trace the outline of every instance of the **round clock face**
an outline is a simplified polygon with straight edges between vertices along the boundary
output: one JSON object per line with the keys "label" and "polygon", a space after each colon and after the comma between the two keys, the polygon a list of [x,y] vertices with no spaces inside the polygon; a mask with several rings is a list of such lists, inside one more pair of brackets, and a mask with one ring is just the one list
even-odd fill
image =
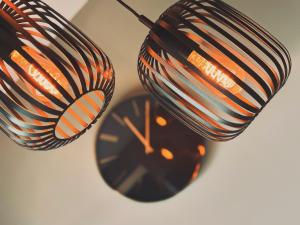
{"label": "round clock face", "polygon": [[207,154],[207,145],[206,140],[190,130],[174,118],[149,96],[139,96],[128,100],[120,104],[107,116],[98,133],[96,148],[97,162],[101,175],[109,186],[123,195],[134,200],[145,202],[150,202],[163,200],[172,197],[188,186],[191,182],[197,178],[203,166],[204,160]]}

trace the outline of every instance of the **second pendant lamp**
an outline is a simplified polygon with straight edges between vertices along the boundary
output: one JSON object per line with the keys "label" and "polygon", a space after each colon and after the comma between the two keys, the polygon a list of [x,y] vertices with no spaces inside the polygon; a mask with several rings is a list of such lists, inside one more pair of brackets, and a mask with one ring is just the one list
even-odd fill
{"label": "second pendant lamp", "polygon": [[202,136],[215,141],[225,141],[235,138],[243,132],[287,81],[291,70],[291,58],[286,48],[274,37],[267,31],[248,17],[221,0],[181,0],[165,11],[154,24],[144,16],[137,13],[121,0],[116,0],[131,11],[138,19],[151,29],[141,49],[138,62],[138,73],[144,87],[150,92],[177,118]]}

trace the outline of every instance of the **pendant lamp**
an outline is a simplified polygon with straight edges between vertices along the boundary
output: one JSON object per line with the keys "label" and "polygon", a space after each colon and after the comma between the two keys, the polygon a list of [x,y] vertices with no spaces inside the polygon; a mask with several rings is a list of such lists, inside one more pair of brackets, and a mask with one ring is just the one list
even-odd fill
{"label": "pendant lamp", "polygon": [[279,90],[283,87],[287,80],[291,70],[291,59],[287,50],[280,42],[261,26],[245,15],[221,0],[181,0],[165,11],[154,24],[144,16],[137,13],[122,1],[117,1],[137,16],[139,20],[151,29],[141,49],[138,61],[138,73],[144,87],[158,99],[173,115],[202,136],[215,141],[226,141],[235,138],[244,131]]}
{"label": "pendant lamp", "polygon": [[0,4],[0,122],[1,130],[14,141],[24,147],[35,150],[45,150],[54,149],[66,145],[81,136],[102,114],[111,100],[114,88],[114,70],[108,57],[94,43],[72,24],[42,1],[38,0],[2,0]]}

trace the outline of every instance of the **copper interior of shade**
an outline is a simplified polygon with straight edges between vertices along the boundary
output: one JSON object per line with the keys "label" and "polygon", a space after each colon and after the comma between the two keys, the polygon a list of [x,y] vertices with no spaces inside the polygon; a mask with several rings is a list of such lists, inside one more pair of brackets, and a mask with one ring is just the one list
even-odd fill
{"label": "copper interior of shade", "polygon": [[73,103],[63,114],[60,118],[56,126],[55,130],[55,134],[58,139],[68,139],[73,137],[79,134],[89,127],[95,119],[100,112],[105,101],[105,97],[102,91],[97,90],[88,93],[84,95]]}

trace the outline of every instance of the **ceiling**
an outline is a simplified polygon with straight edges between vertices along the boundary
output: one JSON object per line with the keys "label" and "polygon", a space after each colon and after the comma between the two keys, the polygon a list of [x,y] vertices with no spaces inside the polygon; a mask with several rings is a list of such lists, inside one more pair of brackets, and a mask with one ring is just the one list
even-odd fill
{"label": "ceiling", "polygon": [[[43,152],[34,152],[23,150],[7,139],[4,135],[0,134],[0,224],[11,225],[97,225],[101,224],[110,225],[150,225],[154,224],[193,225],[199,224],[212,225],[218,224],[239,225],[266,225],[299,224],[300,193],[299,132],[300,123],[298,118],[300,114],[299,96],[300,46],[299,38],[300,34],[299,14],[300,4],[299,0],[287,0],[283,2],[278,0],[225,0],[230,4],[252,17],[265,27],[285,44],[291,53],[294,65],[290,80],[285,87],[243,135],[230,142],[217,144],[214,156],[203,175],[186,190],[174,198],[164,202],[153,204],[141,204],[128,200],[111,190],[100,177],[95,160],[95,138],[100,122],[90,131],[76,142],[57,151]],[[73,22],[89,36],[110,56],[116,71],[117,85],[112,107],[133,91],[141,88],[136,71],[136,61],[139,50],[148,30],[113,0],[92,0],[88,1],[68,0],[61,1],[49,0],[49,4],[68,18],[73,18]],[[176,0],[127,0],[133,7],[155,20],[163,10],[172,4]]]}

